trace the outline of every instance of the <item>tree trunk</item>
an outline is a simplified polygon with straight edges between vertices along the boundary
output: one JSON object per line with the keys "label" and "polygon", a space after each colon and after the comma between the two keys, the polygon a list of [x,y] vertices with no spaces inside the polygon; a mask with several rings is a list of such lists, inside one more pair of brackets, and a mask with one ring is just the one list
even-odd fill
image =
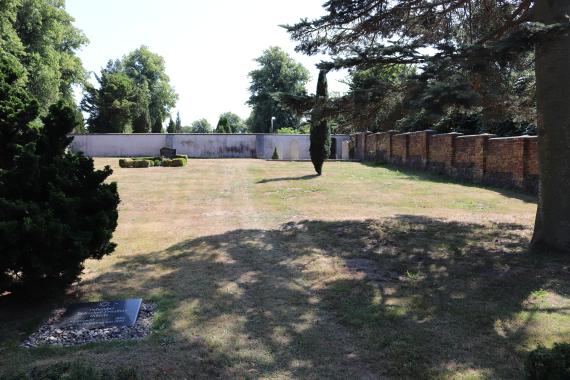
{"label": "tree trunk", "polygon": [[[540,253],[555,252],[562,252],[570,254],[570,34],[566,33],[543,39],[537,44],[536,51],[537,110],[538,120],[539,148],[540,183],[539,198],[534,234],[531,244],[532,249]],[[538,0],[536,4],[536,15],[537,21],[547,24],[569,21],[565,18],[570,14],[570,0]]]}

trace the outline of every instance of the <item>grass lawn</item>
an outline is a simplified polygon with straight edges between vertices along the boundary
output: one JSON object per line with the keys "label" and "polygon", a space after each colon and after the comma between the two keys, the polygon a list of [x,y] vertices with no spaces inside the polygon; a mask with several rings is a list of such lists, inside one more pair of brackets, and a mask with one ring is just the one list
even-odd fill
{"label": "grass lawn", "polygon": [[[109,164],[116,170],[111,179],[118,182],[121,199],[119,225],[114,237],[118,251],[100,261],[88,261],[83,279],[62,301],[22,304],[5,296],[0,298],[0,376],[64,371],[69,362],[99,371],[123,368],[135,370],[144,378],[336,378],[340,379],[413,378],[522,378],[524,355],[540,343],[548,346],[559,341],[570,341],[570,261],[529,255],[526,251],[536,210],[535,198],[521,194],[454,183],[424,174],[346,162],[326,163],[323,177],[313,177],[311,163],[252,160],[191,160],[185,168],[120,169],[117,159],[96,159],[97,166]],[[73,348],[20,349],[18,345],[42,321],[53,307],[79,300],[117,299],[130,296],[153,300],[160,305],[152,336],[142,341],[95,344]]]}

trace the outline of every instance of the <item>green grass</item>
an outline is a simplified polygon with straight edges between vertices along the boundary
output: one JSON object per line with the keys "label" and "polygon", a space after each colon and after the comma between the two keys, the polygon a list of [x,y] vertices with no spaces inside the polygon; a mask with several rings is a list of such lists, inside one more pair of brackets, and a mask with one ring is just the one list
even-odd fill
{"label": "green grass", "polygon": [[[570,273],[567,259],[529,254],[526,249],[531,233],[536,204],[531,196],[446,181],[440,178],[355,163],[326,163],[323,176],[313,177],[311,163],[250,160],[199,160],[175,171],[164,168],[133,170],[117,168],[117,160],[97,160],[96,165],[113,164],[121,198],[119,226],[116,232],[117,252],[99,261],[88,261],[83,279],[68,297],[36,305],[0,296],[0,375],[36,374],[79,363],[98,375],[127,368],[146,378],[341,378],[521,379],[525,357],[535,347],[570,340]],[[157,303],[158,307],[151,337],[139,342],[98,343],[74,348],[21,349],[18,345],[54,307],[79,300],[111,299],[134,296]]]}

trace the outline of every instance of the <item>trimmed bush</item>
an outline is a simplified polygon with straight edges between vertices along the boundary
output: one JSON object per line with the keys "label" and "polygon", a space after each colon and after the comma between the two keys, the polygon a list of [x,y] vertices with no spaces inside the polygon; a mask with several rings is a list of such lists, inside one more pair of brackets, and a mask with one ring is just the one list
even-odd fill
{"label": "trimmed bush", "polygon": [[147,168],[151,166],[152,161],[148,160],[136,160],[135,159],[133,168]]}
{"label": "trimmed bush", "polygon": [[119,166],[122,168],[133,168],[134,166],[134,162],[136,162],[132,159],[128,158],[129,159],[120,159],[119,162]]}
{"label": "trimmed bush", "polygon": [[137,157],[121,159],[119,161],[119,166],[122,168],[146,168],[155,166],[158,167],[162,166],[165,167],[181,167],[187,165],[188,159],[187,155],[177,155],[175,159],[170,159],[158,157]]}
{"label": "trimmed bush", "polygon": [[557,343],[550,349],[540,346],[528,355],[525,365],[528,379],[533,380],[557,380],[570,379],[570,343]]}
{"label": "trimmed bush", "polygon": [[184,165],[187,165],[188,161],[188,156],[186,155],[176,155],[175,158],[178,159],[182,159],[184,161]]}
{"label": "trimmed bush", "polygon": [[186,161],[182,158],[175,158],[173,159],[163,159],[162,164],[162,166],[167,167],[181,167],[186,165]]}

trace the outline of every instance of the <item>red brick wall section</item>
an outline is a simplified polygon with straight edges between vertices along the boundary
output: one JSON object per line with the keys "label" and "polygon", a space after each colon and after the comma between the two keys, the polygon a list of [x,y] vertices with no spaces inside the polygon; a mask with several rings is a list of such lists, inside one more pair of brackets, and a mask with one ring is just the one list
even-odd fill
{"label": "red brick wall section", "polygon": [[499,184],[498,185],[514,183],[521,187],[524,179],[524,139],[518,138],[493,138],[488,140],[487,145],[485,169],[485,178],[487,182]]}
{"label": "red brick wall section", "polygon": [[378,146],[377,160],[381,162],[390,162],[392,153],[391,148],[392,150],[392,136],[396,133],[393,131],[378,133],[377,148]]}
{"label": "red brick wall section", "polygon": [[453,163],[455,167],[462,168],[472,168],[475,164],[475,152],[476,148],[475,144],[476,140],[470,136],[461,136],[463,137],[458,137],[455,141],[454,162]]}
{"label": "red brick wall section", "polygon": [[391,161],[397,163],[405,163],[407,159],[408,151],[408,142],[409,134],[400,134],[392,136],[392,150]]}
{"label": "red brick wall section", "polygon": [[365,152],[365,160],[370,161],[374,161],[376,157],[377,151],[377,141],[378,137],[377,134],[367,134],[369,135],[366,135],[365,147],[366,145]]}
{"label": "red brick wall section", "polygon": [[357,140],[362,143],[362,153],[367,159],[398,164],[413,167],[425,168],[458,177],[502,186],[522,188],[537,193],[539,168],[538,163],[538,138],[526,136],[507,138],[496,138],[490,134],[463,136],[457,133],[435,135],[433,131],[428,131],[400,134],[391,131],[367,135],[364,142],[363,134],[357,134]]}
{"label": "red brick wall section", "polygon": [[422,168],[426,167],[428,162],[429,146],[429,139],[430,135],[434,133],[434,131],[428,130],[424,131],[409,133],[408,149],[408,153],[407,162],[411,166]]}
{"label": "red brick wall section", "polygon": [[538,147],[538,137],[527,137],[526,140],[527,142],[525,160],[525,175],[532,175],[539,176],[539,170]]}
{"label": "red brick wall section", "polygon": [[449,134],[438,134],[430,137],[430,144],[429,155],[428,159],[430,162],[446,164],[447,165],[451,165],[453,156],[453,135]]}

